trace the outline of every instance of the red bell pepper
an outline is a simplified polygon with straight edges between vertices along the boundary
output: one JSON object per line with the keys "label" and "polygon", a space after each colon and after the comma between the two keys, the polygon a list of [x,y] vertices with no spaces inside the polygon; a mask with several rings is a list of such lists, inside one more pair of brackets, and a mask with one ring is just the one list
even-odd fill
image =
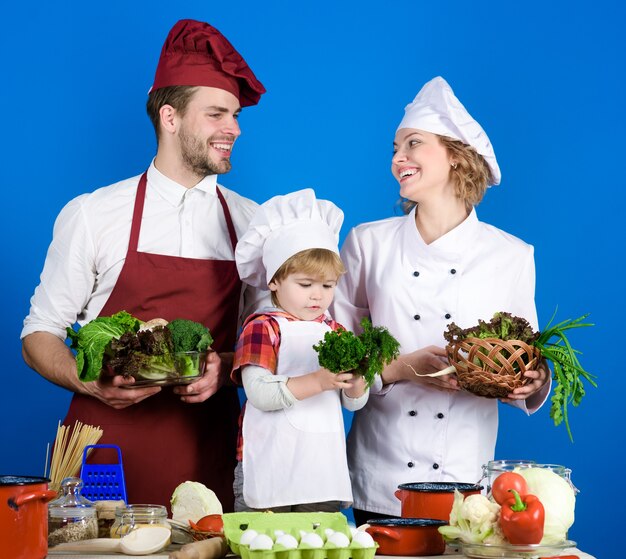
{"label": "red bell pepper", "polygon": [[544,507],[535,495],[524,495],[523,497],[515,490],[511,488],[512,497],[507,500],[502,506],[500,514],[500,526],[505,537],[511,544],[524,545],[540,543],[543,537],[545,514]]}

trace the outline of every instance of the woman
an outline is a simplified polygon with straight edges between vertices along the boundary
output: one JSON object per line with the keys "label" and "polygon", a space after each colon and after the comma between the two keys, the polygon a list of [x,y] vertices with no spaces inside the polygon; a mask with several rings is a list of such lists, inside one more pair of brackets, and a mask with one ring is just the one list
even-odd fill
{"label": "woman", "polygon": [[[493,149],[483,129],[468,113],[443,78],[438,77],[426,84],[406,110],[395,137],[392,173],[400,185],[400,196],[405,199],[406,215],[361,225],[351,231],[340,253],[348,271],[338,286],[332,311],[337,321],[355,330],[363,316],[370,316],[375,325],[385,325],[400,342],[402,355],[385,370],[373,388],[367,405],[355,415],[348,441],[349,462],[353,486],[356,523],[380,516],[400,516],[400,504],[393,494],[399,484],[418,481],[450,481],[475,482],[481,477],[481,466],[493,458],[497,433],[497,402],[461,391],[453,375],[431,378],[416,375],[446,368],[443,333],[451,321],[465,329],[481,319],[489,320],[496,311],[506,311],[525,318],[537,329],[537,317],[534,302],[535,275],[533,248],[503,231],[479,221],[474,209],[489,185],[499,184],[500,173]],[[543,404],[549,391],[549,372],[543,364],[537,370],[525,373],[532,382],[513,391],[506,401],[530,414]]]}

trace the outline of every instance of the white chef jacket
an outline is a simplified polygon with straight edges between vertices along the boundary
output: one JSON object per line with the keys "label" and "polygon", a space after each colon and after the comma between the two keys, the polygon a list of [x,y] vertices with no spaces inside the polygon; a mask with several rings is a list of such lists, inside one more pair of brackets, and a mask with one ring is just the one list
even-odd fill
{"label": "white chef jacket", "polygon": [[[140,175],[74,198],[62,209],[54,225],[53,239],[49,247],[40,282],[31,299],[30,313],[25,319],[21,337],[37,331],[49,332],[64,340],[66,336],[65,327],[78,321],[82,325],[97,317],[112,292],[124,263],[128,248],[135,196]],[[148,169],[146,195],[138,247],[141,252],[202,259],[235,260],[221,204],[216,193],[217,175],[208,176],[190,190],[170,179],[157,170],[153,161]],[[258,204],[219,185],[228,205],[237,236],[244,233]],[[268,293],[246,286],[240,302],[241,315],[246,317]]]}
{"label": "white chef jacket", "polygon": [[[443,333],[451,321],[464,328],[477,324],[478,319],[489,320],[497,310],[525,317],[536,330],[537,318],[534,301],[535,275],[533,247],[494,227],[479,221],[474,210],[459,226],[430,244],[424,242],[415,225],[415,208],[410,214],[357,226],[349,234],[340,252],[348,273],[339,282],[331,312],[335,318],[349,329],[358,330],[361,317],[370,316],[374,325],[386,326],[401,344],[401,353],[408,353],[430,345],[445,347]],[[399,516],[401,511],[400,501],[393,495],[399,484],[422,481],[450,481],[475,482],[481,478],[481,466],[493,458],[498,426],[497,400],[478,397],[464,391],[444,392],[423,384],[399,382],[383,386],[380,378],[372,388],[367,405],[355,414],[348,440],[348,455],[352,481],[355,508]],[[542,405],[549,391],[548,383],[539,396]],[[528,413],[525,402],[516,404]]]}

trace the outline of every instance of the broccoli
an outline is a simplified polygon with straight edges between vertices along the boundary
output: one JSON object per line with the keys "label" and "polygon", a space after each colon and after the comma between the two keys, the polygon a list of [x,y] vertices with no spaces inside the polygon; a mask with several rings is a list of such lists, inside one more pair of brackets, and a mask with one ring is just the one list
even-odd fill
{"label": "broccoli", "polygon": [[168,323],[166,328],[170,331],[173,342],[174,352],[205,351],[209,348],[213,341],[213,339],[207,327],[197,322],[185,319],[176,319]]}

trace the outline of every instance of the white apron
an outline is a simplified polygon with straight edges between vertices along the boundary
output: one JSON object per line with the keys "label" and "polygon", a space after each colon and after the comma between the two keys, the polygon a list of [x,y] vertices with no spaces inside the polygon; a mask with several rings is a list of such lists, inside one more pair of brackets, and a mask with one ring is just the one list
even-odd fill
{"label": "white apron", "polygon": [[[267,412],[258,410],[248,401],[243,422],[243,468],[244,480],[243,493],[246,504],[252,508],[265,508],[336,500],[351,504],[352,496],[346,454],[345,438],[339,391],[334,389],[297,402],[292,408]],[[282,317],[274,317],[280,325],[281,337],[276,374],[291,377],[307,374],[319,368],[317,354],[312,348],[330,328],[327,324],[309,321],[290,321]]]}

